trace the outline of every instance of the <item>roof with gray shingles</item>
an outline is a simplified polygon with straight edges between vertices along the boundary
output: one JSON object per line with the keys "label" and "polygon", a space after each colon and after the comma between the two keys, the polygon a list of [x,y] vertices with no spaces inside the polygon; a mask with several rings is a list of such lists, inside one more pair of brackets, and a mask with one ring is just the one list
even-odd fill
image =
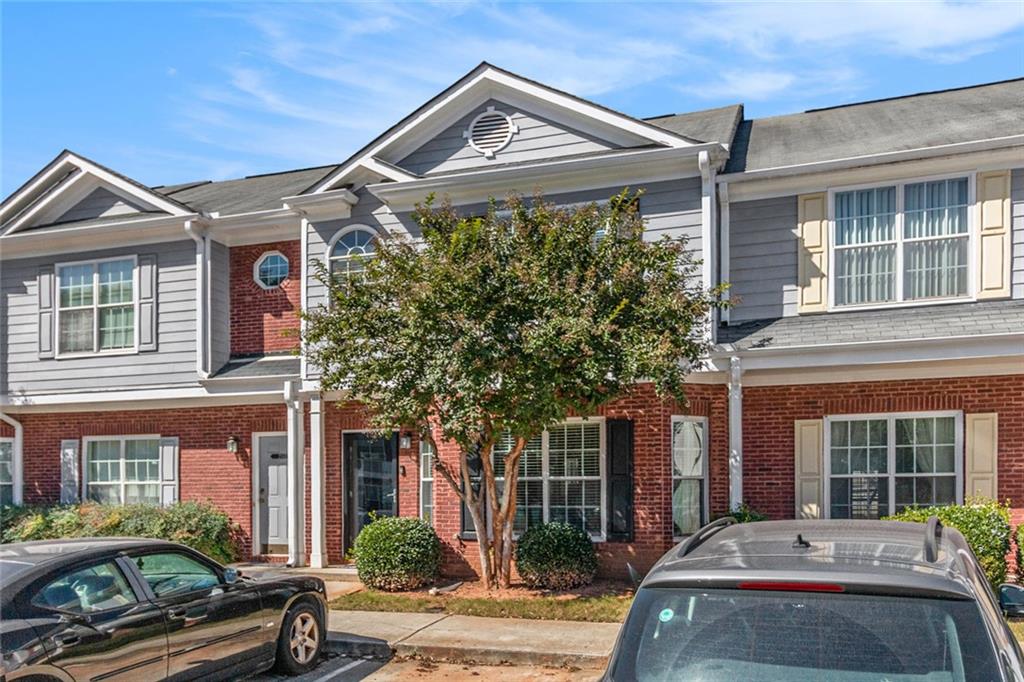
{"label": "roof with gray shingles", "polygon": [[1016,333],[1024,335],[1024,300],[1008,300],[863,311],[834,312],[822,315],[787,317],[752,321],[720,328],[717,337],[718,345],[731,344],[738,350],[771,349],[877,341],[891,341]]}
{"label": "roof with gray shingles", "polygon": [[1014,80],[808,111],[803,113],[743,121],[739,127],[726,172],[752,171],[890,152],[894,152],[1024,134],[1024,79]]}
{"label": "roof with gray shingles", "polygon": [[648,118],[643,120],[675,133],[703,142],[719,142],[731,146],[737,128],[743,118],[743,104],[735,104],[721,107],[693,112]]}
{"label": "roof with gray shingles", "polygon": [[233,358],[212,376],[213,379],[242,379],[283,376],[297,376],[300,371],[300,358],[296,356],[271,355],[242,358]]}
{"label": "roof with gray shingles", "polygon": [[155,189],[194,209],[210,213],[217,212],[226,215],[281,208],[281,198],[301,194],[335,169],[334,165],[316,167],[263,175],[249,176],[242,179],[202,183],[188,183]]}

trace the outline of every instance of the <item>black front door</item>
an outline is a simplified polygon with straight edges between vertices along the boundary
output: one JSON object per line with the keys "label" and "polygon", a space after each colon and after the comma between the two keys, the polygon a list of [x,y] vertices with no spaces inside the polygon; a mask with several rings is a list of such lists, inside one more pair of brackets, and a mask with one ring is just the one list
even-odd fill
{"label": "black front door", "polygon": [[344,526],[345,530],[344,541],[346,552],[351,548],[358,533],[373,517],[396,516],[398,512],[397,485],[398,479],[397,434],[381,438],[376,438],[364,433],[350,433],[343,436],[345,494],[346,498]]}

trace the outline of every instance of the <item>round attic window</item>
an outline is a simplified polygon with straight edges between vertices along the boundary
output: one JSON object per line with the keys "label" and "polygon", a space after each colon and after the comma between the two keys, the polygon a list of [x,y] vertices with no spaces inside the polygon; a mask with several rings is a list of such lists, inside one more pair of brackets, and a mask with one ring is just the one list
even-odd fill
{"label": "round attic window", "polygon": [[513,135],[518,132],[518,128],[512,121],[511,117],[491,106],[474,118],[465,132],[464,136],[472,147],[486,157],[492,158],[496,152],[508,145]]}

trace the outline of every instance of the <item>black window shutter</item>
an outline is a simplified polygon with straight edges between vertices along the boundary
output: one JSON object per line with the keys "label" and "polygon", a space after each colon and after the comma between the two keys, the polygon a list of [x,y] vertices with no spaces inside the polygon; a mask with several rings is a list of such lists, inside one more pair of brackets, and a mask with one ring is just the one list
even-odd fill
{"label": "black window shutter", "polygon": [[606,422],[607,432],[607,461],[606,465],[608,493],[608,524],[606,539],[611,542],[632,542],[633,536],[633,421],[622,419],[611,419]]}

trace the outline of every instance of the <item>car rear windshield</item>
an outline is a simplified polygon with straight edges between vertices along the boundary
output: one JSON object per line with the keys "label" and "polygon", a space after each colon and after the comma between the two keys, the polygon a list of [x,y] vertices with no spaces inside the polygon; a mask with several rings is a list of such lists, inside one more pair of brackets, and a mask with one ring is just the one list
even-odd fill
{"label": "car rear windshield", "polygon": [[997,658],[977,606],[969,601],[865,595],[762,591],[643,588],[638,593],[623,630],[612,672],[613,680],[698,680],[705,682],[830,680],[836,682],[903,681],[954,682],[1001,680]]}

